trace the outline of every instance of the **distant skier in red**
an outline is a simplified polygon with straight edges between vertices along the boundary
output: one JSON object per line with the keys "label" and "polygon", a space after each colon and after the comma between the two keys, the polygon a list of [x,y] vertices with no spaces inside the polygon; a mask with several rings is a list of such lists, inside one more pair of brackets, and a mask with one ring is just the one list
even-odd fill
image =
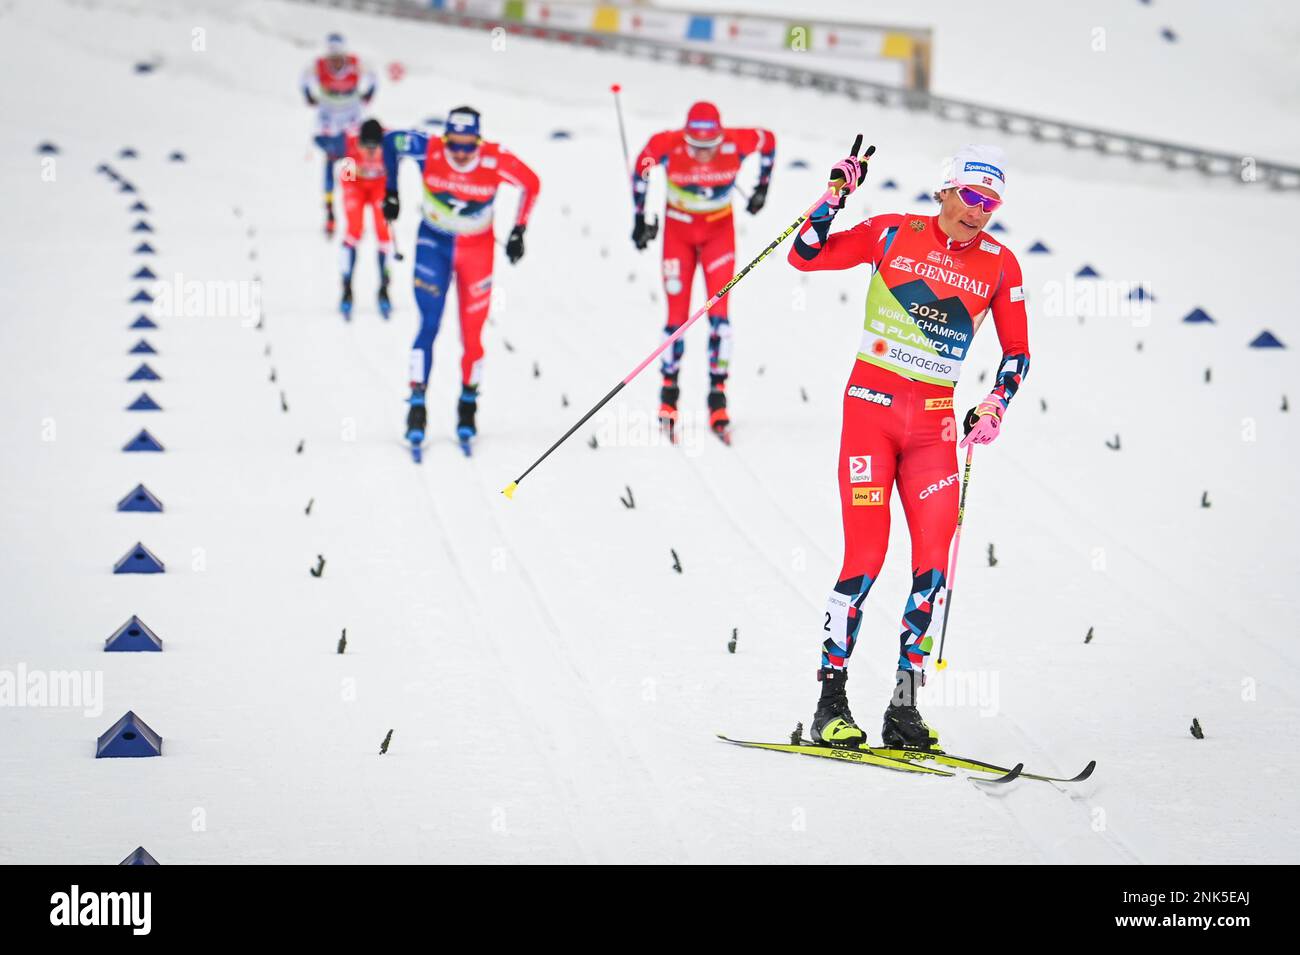
{"label": "distant skier in red", "polygon": [[[667,184],[662,271],[667,303],[666,335],[670,335],[689,318],[691,290],[697,266],[703,269],[708,296],[715,294],[734,274],[735,246],[732,191],[743,160],[753,152],[759,155],[759,178],[746,206],[750,214],[757,214],[765,204],[775,153],[775,136],[768,130],[756,128],[723,128],[716,105],[699,101],[690,107],[684,129],[655,133],[637,157],[632,180],[635,209],[633,243],[642,251],[653,237],[644,215],[649,174],[656,165],[664,165]],[[709,312],[710,427],[725,440],[730,426],[725,391],[731,348],[731,329],[728,314],[728,297],[721,298]],[[679,394],[678,376],[685,343],[679,339],[663,357],[660,421],[675,440]]]}
{"label": "distant skier in red", "polygon": [[942,204],[938,215],[888,214],[874,216],[846,231],[830,234],[832,220],[865,175],[865,164],[851,156],[832,170],[846,182],[835,201],[817,208],[797,237],[788,259],[801,272],[871,266],[863,337],[843,400],[843,421],[838,470],[845,544],[842,568],[822,619],[821,696],[811,729],[814,741],[859,747],[867,740],[850,713],[845,687],[847,661],[858,639],[864,601],[883,564],[889,537],[891,496],[896,485],[912,537],[912,589],[903,614],[894,695],[885,711],[882,735],[887,748],[932,748],[938,737],[921,718],[916,703],[931,645],[930,628],[936,609],[946,605],[947,560],[960,502],[953,392],[974,336],[986,314],[992,313],[1003,355],[991,392],[965,416],[967,434],[960,446],[991,443],[998,435],[1005,410],[1029,370],[1029,348],[1021,269],[1012,251],[983,231],[1006,191],[1005,158],[998,147],[967,145],[958,150],[935,197]]}
{"label": "distant skier in red", "polygon": [[392,251],[388,222],[383,215],[386,181],[383,151],[384,130],[378,121],[372,118],[362,122],[359,133],[346,134],[341,178],[347,223],[347,231],[340,251],[343,288],[340,307],[345,319],[350,318],[353,297],[352,280],[356,259],[356,248],[364,232],[366,209],[370,210],[378,244],[378,261],[380,281],[378,304],[385,320],[389,315],[391,307],[388,289],[388,258]]}

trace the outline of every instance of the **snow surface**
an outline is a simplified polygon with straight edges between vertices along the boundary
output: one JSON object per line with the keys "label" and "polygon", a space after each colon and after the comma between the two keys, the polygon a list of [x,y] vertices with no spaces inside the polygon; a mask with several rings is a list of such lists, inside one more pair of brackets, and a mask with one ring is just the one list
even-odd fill
{"label": "snow surface", "polygon": [[[968,129],[777,86],[514,39],[493,53],[488,35],[278,3],[144,2],[11,3],[0,12],[2,285],[1,670],[102,672],[103,708],[0,707],[0,862],[116,862],[139,844],[165,862],[1295,862],[1300,605],[1296,597],[1295,429],[1296,321],[1294,197],[1012,139],[1005,239],[1026,263],[1034,366],[998,444],[975,455],[946,674],[932,678],[923,709],[953,750],[1069,775],[1095,757],[1094,779],[1074,788],[1024,781],[1000,790],[726,747],[713,734],[779,740],[813,712],[822,607],[841,557],[835,475],[841,392],[858,339],[866,271],[800,277],[775,255],[734,292],[733,448],[695,431],[681,449],[662,447],[651,428],[658,382],[648,372],[525,481],[512,503],[498,493],[656,343],[663,316],[655,253],[635,253],[609,83],[623,83],[633,149],[707,93],[733,124],[765,124],[781,137],[768,209],[739,221],[743,262],[801,211],[859,127],[880,150],[853,214],[908,209]],[[374,112],[389,125],[414,124],[467,100],[483,110],[486,129],[538,168],[544,186],[518,267],[500,260],[476,455],[465,460],[451,438],[460,348],[454,317],[444,319],[430,392],[435,434],[418,468],[401,445],[408,346],[416,323],[408,260],[396,268],[394,318],[385,325],[373,307],[374,246],[361,250],[354,323],[336,317],[337,251],[319,236],[319,160],[295,81],[327,30],[339,28],[378,66],[400,59],[407,77],[382,83]],[[167,281],[263,282],[264,328],[232,315],[165,315],[151,334],[162,383],[130,384],[134,272],[145,260]],[[903,520],[870,601],[849,689],[858,716],[873,734],[890,686],[908,574]],[[1085,261],[1108,279],[1147,282],[1158,300],[1145,320],[1049,306]],[[131,708],[166,739],[161,760],[92,760],[95,738]],[[130,197],[93,170],[105,160],[129,176],[150,208],[157,256],[136,256]],[[103,654],[101,641],[136,613],[166,641],[163,654]],[[991,328],[981,336],[957,396],[960,408],[977,401],[1000,354]],[[688,336],[682,406],[704,419],[705,332]],[[110,566],[139,539],[168,563],[164,576],[112,576]],[[1076,97],[1076,79],[1022,64],[1034,97]],[[163,515],[116,514],[113,504],[141,480],[166,503]],[[412,250],[417,179],[407,167],[399,242]],[[121,445],[146,426],[167,446],[163,455],[123,455]],[[38,142],[58,143],[55,181],[43,181]],[[122,410],[143,389],[164,405],[161,415]],[[1245,347],[1265,327],[1291,348],[1266,352]],[[1198,305],[1217,325],[1180,323]],[[1024,254],[1040,238],[1054,254]]]}

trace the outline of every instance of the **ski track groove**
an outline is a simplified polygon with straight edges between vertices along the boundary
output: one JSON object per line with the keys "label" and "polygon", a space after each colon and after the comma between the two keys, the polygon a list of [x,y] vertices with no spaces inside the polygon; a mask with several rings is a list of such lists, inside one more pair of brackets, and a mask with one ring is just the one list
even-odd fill
{"label": "ski track groove", "polygon": [[[567,653],[561,652],[562,637],[554,615],[541,596],[521,554],[485,498],[486,492],[474,458],[464,459],[456,442],[440,442],[426,448],[425,462],[419,466],[408,460],[429,507],[431,515],[438,526],[442,543],[467,592],[475,594],[477,608],[487,606],[480,587],[476,586],[468,570],[451,549],[450,542],[453,536],[437,502],[429,466],[436,459],[427,452],[446,444],[456,464],[468,464],[473,470],[478,497],[496,530],[496,536],[505,546],[525,587],[536,618],[547,637],[550,653],[533,652],[532,657],[568,682],[577,686],[580,692],[567,695],[569,699],[581,702],[591,717],[584,722],[589,728],[608,725],[608,714],[598,710],[590,701],[585,689],[590,684]],[[595,796],[583,796],[575,787],[570,773],[561,777],[552,766],[552,750],[564,753],[563,764],[567,766],[582,765],[581,751],[584,747],[577,743],[577,734],[571,738],[540,737],[535,751],[546,753],[547,770],[555,790],[563,789],[572,796],[570,805],[590,805],[588,810],[581,813],[584,823],[580,828],[584,834],[579,840],[586,860],[606,861],[606,848],[620,844],[608,814]],[[367,369],[378,384],[384,381],[370,351],[373,345],[367,340],[355,350],[363,355]],[[643,803],[661,831],[666,834],[668,826],[659,816],[655,801],[642,799]],[[622,741],[627,739],[627,733],[620,738],[607,733],[609,748],[628,752]],[[674,829],[672,840],[679,856],[689,858],[680,835]],[[485,625],[477,624],[480,646],[490,645]],[[641,772],[647,780],[654,781],[640,754],[636,753]],[[571,810],[564,814],[571,833],[577,832]],[[607,826],[607,835],[597,839],[586,836],[588,832],[598,831]],[[525,715],[523,719],[534,735],[539,735]],[[468,522],[482,527],[482,516]],[[531,636],[525,638],[528,648],[536,645]],[[502,659],[510,661],[516,654],[506,653]],[[527,678],[537,680],[534,670]],[[664,845],[665,839],[658,839],[657,844]],[[593,827],[592,822],[599,820],[600,824]]]}

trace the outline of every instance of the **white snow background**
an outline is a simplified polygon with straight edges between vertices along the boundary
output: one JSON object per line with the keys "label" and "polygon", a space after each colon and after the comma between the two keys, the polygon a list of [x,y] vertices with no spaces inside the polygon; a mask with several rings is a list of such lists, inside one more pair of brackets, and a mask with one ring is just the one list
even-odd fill
{"label": "white snow background", "polygon": [[[745,263],[811,201],[857,131],[879,149],[839,228],[877,211],[924,211],[943,155],[995,134],[807,91],[509,37],[499,52],[486,34],[274,2],[16,2],[0,8],[0,456],[0,670],[101,672],[103,707],[0,706],[0,862],[116,862],[140,844],[164,863],[315,862],[1295,862],[1300,608],[1296,595],[1297,195],[1011,138],[1004,234],[1026,268],[1033,366],[996,446],[976,452],[944,675],[932,674],[922,709],[953,751],[1067,776],[1095,757],[1097,773],[1077,787],[1023,780],[999,789],[724,746],[714,734],[778,741],[813,714],[823,601],[840,567],[836,466],[841,396],[859,336],[867,270],[801,276],[774,254],[732,293],[734,447],[695,431],[675,450],[654,436],[658,376],[648,371],[505,500],[499,491],[658,342],[664,318],[656,249],[637,254],[609,84],[622,83],[633,150],[707,96],[729,124],[769,126],[780,138],[768,208],[738,218],[738,260]],[[405,165],[392,320],[375,310],[373,238],[360,250],[353,323],[338,318],[337,250],[320,235],[320,158],[296,80],[335,28],[381,73],[373,113],[389,127],[417,124],[465,101],[483,111],[485,132],[532,163],[544,182],[518,266],[499,258],[475,457],[464,459],[452,440],[460,345],[453,304],[444,318],[430,391],[432,436],[421,467],[403,449],[407,356],[417,319],[410,283],[419,176]],[[1293,161],[1299,93],[1291,48],[1300,14],[1274,5],[1159,5],[1181,40],[1167,45],[1146,6],[1110,0],[1083,17],[1002,17],[991,48],[951,24],[967,4],[894,4],[891,19],[936,24],[936,91]],[[849,690],[856,715],[875,738],[892,677],[910,563],[901,511],[885,571],[870,596]],[[158,383],[129,382],[141,263],[169,282],[262,283],[264,327],[205,308],[157,317]],[[131,708],[165,738],[162,759],[94,760],[94,739]],[[1146,316],[1095,307],[1072,275],[1087,262],[1108,282],[1144,282],[1157,299]],[[707,383],[704,322],[688,335],[682,407],[702,421]],[[103,654],[103,639],[136,613],[165,640],[162,654]],[[1000,353],[990,322],[957,389],[960,409],[982,396]],[[113,576],[112,564],[140,540],[168,564],[163,576]],[[163,515],[116,513],[114,503],[141,481],[165,502]],[[142,426],[167,446],[164,454],[121,453]],[[139,217],[153,225],[156,256],[133,255]],[[129,196],[94,169],[107,161],[140,190]],[[987,78],[974,90],[958,82],[964,55]],[[1094,25],[1109,26],[1113,54],[1090,51]],[[1204,98],[1193,87],[1217,69],[1225,89]],[[515,200],[503,189],[497,231],[504,238]],[[124,411],[146,389],[164,412]],[[1290,348],[1247,348],[1267,328]],[[1197,306],[1218,324],[1183,324]]]}

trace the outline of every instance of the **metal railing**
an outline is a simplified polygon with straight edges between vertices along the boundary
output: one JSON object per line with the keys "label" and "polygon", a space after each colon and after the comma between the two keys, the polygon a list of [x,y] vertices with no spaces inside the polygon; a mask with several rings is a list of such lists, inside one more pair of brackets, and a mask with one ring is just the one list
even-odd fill
{"label": "metal railing", "polygon": [[940,118],[1077,149],[1087,149],[1144,163],[1160,163],[1173,170],[1195,170],[1210,176],[1231,177],[1244,184],[1262,185],[1279,190],[1300,190],[1300,167],[1239,154],[1219,152],[936,95],[873,80],[714,50],[707,47],[614,33],[589,31],[468,15],[397,0],[297,0],[301,2],[426,21],[463,28],[485,30],[610,51],[661,62],[670,62],[834,93],[884,106],[926,113]]}

